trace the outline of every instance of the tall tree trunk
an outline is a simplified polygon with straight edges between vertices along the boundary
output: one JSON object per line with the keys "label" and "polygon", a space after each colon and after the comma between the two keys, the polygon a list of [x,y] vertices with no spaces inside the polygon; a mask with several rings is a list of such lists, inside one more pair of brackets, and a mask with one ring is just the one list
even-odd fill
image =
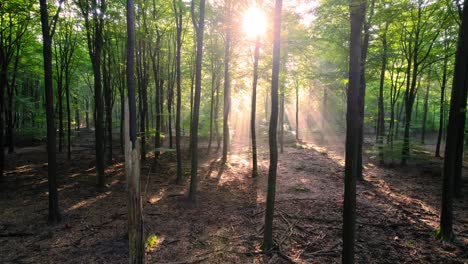
{"label": "tall tree trunk", "polygon": [[217,150],[218,152],[221,146],[221,139],[219,129],[219,104],[220,98],[219,94],[221,78],[218,78],[216,86],[216,94],[215,96],[216,100],[214,114],[215,132],[217,144]]}
{"label": "tall tree trunk", "polygon": [[215,93],[216,78],[216,73],[214,68],[212,65],[211,69],[212,73],[211,80],[211,91],[210,108],[209,127],[209,132],[208,151],[207,149],[208,154],[210,153],[212,144],[213,136],[213,123],[214,107],[214,103],[215,97],[214,99]]}
{"label": "tall tree trunk", "polygon": [[65,73],[65,84],[66,98],[67,118],[67,157],[70,161],[71,159],[71,115],[70,96],[70,73],[68,68]]}
{"label": "tall tree trunk", "polygon": [[285,108],[284,110],[285,102],[285,94],[284,96],[285,90],[285,84],[284,82],[279,86],[281,87],[280,90],[281,90],[279,96],[279,129],[280,137],[279,135],[280,149],[280,150],[281,155],[284,151],[284,114]]}
{"label": "tall tree trunk", "polygon": [[55,28],[56,18],[54,19],[52,24],[53,28],[51,29],[49,25],[49,18],[47,0],[40,0],[40,7],[41,23],[43,42],[44,73],[46,108],[47,130],[47,149],[48,165],[47,169],[48,173],[49,211],[48,222],[52,224],[59,222],[61,218],[59,210],[57,186],[58,188],[56,169],[56,134],[54,118],[53,90],[52,53],[52,39]]}
{"label": "tall tree trunk", "polygon": [[231,94],[230,87],[230,63],[231,41],[231,30],[230,26],[231,21],[228,19],[228,27],[226,31],[225,47],[224,70],[224,97],[223,120],[223,145],[222,162],[224,165],[227,161],[227,157],[230,144],[229,118],[231,103],[230,92]]}
{"label": "tall tree trunk", "polygon": [[296,132],[296,141],[298,142],[300,141],[299,136],[299,84],[300,83],[296,82],[295,93],[296,91],[296,110],[295,114]]}
{"label": "tall tree trunk", "polygon": [[[7,74],[7,67],[3,44],[1,40],[0,43],[0,80],[0,183],[3,182],[4,178],[5,153],[4,148],[4,96],[6,88],[6,84],[8,79]],[[33,120],[34,122],[34,117]]]}
{"label": "tall tree trunk", "polygon": [[276,0],[275,4],[274,23],[273,28],[274,32],[273,45],[273,64],[272,75],[271,98],[271,111],[269,129],[270,166],[269,164],[268,180],[267,197],[266,201],[265,222],[263,245],[263,250],[268,251],[274,247],[273,236],[273,224],[275,200],[278,155],[277,138],[278,112],[278,93],[279,83],[280,61],[281,14],[282,4],[282,0]]}
{"label": "tall tree trunk", "polygon": [[258,68],[260,48],[260,41],[258,36],[255,43],[254,58],[254,65],[253,78],[252,91],[251,114],[251,124],[250,122],[252,149],[252,177],[258,177],[257,152],[256,127],[256,106],[258,74]]}
{"label": "tall tree trunk", "polygon": [[461,170],[461,164],[458,159],[462,155],[462,151],[459,151],[459,146],[463,146],[464,130],[466,115],[466,105],[468,85],[468,15],[466,8],[468,5],[468,0],[464,0],[465,9],[463,12],[456,55],[454,72],[453,85],[451,96],[450,109],[447,133],[447,140],[445,150],[443,172],[442,204],[440,220],[440,231],[438,235],[441,239],[448,241],[452,241],[454,237],[453,230],[453,202],[455,178],[457,173]]}
{"label": "tall tree trunk", "polygon": [[161,92],[164,80],[160,79],[160,66],[161,50],[160,52],[161,46],[161,34],[157,30],[156,37],[156,42],[154,51],[151,55],[152,63],[153,73],[155,84],[155,108],[156,114],[155,112],[156,117],[155,140],[155,160],[157,160],[159,156],[160,152],[161,145],[161,121],[162,97],[161,99],[162,92]]}
{"label": "tall tree trunk", "polygon": [[436,157],[440,157],[440,150],[442,138],[442,134],[444,127],[444,118],[445,106],[444,108],[445,100],[445,93],[447,81],[448,61],[448,57],[444,57],[443,68],[443,73],[441,87],[440,101],[439,122],[438,135],[437,139],[435,155]]}
{"label": "tall tree trunk", "polygon": [[110,68],[111,70],[110,59],[110,54],[106,54],[106,49],[104,49],[102,73],[103,73],[103,86],[105,106],[105,120],[107,133],[105,142],[107,142],[107,147],[108,149],[106,153],[106,158],[108,163],[112,163],[112,98],[111,81]]}
{"label": "tall tree trunk", "polygon": [[360,124],[360,107],[359,102],[361,94],[361,89],[362,73],[362,49],[361,45],[362,29],[365,13],[366,2],[362,0],[353,0],[350,4],[350,24],[351,28],[350,37],[349,78],[349,83],[347,101],[346,151],[345,156],[345,184],[343,214],[343,242],[342,263],[354,263],[356,223],[356,181],[359,176],[359,169],[361,165],[358,158],[361,141],[359,136],[361,131]]}
{"label": "tall tree trunk", "polygon": [[103,37],[104,16],[106,9],[106,0],[101,0],[98,5],[97,1],[93,0],[90,4],[88,1],[80,2],[79,7],[85,20],[86,31],[89,54],[93,70],[94,80],[95,126],[95,144],[97,185],[98,189],[104,188],[105,182],[105,178],[104,171],[105,167],[104,162],[104,129],[103,125],[104,117],[104,109],[102,99],[102,82],[101,73],[102,51],[104,42]]}
{"label": "tall tree trunk", "polygon": [[64,131],[63,122],[63,70],[62,68],[58,74],[59,75],[57,85],[57,91],[58,97],[57,95],[58,101],[58,114],[59,120],[58,118],[59,133],[58,152],[62,152],[63,148]]}
{"label": "tall tree trunk", "polygon": [[358,146],[358,150],[357,161],[358,165],[357,170],[357,179],[362,181],[363,177],[362,172],[363,169],[362,162],[364,135],[364,120],[366,84],[365,72],[370,35],[371,24],[374,13],[375,0],[371,0],[370,5],[369,14],[366,19],[366,13],[364,13],[364,32],[363,41],[361,47],[362,51],[361,52],[361,62],[360,83],[358,103],[359,109],[359,137],[360,143]]}
{"label": "tall tree trunk", "polygon": [[428,105],[429,94],[431,79],[431,70],[429,70],[428,81],[427,88],[426,86],[426,91],[424,99],[423,112],[422,126],[421,137],[421,144],[423,145],[425,144],[426,128],[427,119],[428,109],[429,106]]}
{"label": "tall tree trunk", "polygon": [[182,4],[183,4],[181,0],[173,0],[174,10],[176,14],[176,25],[177,29],[176,36],[176,91],[177,95],[176,110],[176,132],[176,148],[177,170],[177,178],[176,180],[178,184],[181,184],[183,180],[182,162],[181,143],[181,107],[182,103],[181,100],[182,96],[181,85],[181,59],[182,37],[182,20],[183,16],[182,9]]}
{"label": "tall tree trunk", "polygon": [[189,200],[194,203],[196,203],[197,186],[198,156],[198,136],[199,116],[201,92],[202,70],[203,47],[203,43],[205,18],[205,0],[200,0],[199,9],[199,17],[198,22],[196,21],[194,7],[194,3],[192,0],[192,17],[194,26],[196,29],[197,44],[196,57],[195,88],[192,122],[190,140],[191,138],[191,179],[189,193]]}
{"label": "tall tree trunk", "polygon": [[127,59],[126,71],[128,95],[128,100],[125,100],[125,114],[124,121],[125,127],[124,131],[125,135],[125,163],[127,184],[128,200],[128,227],[129,249],[129,262],[132,264],[141,264],[145,262],[145,245],[143,242],[144,237],[143,230],[142,209],[140,187],[140,171],[139,144],[136,133],[137,127],[136,107],[134,77],[134,65],[135,35],[134,0],[127,0],[127,8],[126,12],[127,22],[127,51],[126,55]]}
{"label": "tall tree trunk", "polygon": [[388,21],[385,26],[385,30],[382,39],[382,46],[383,50],[380,77],[379,91],[378,104],[378,120],[377,141],[379,153],[379,164],[384,166],[384,152],[383,143],[385,132],[385,122],[384,99],[384,93],[385,75],[387,64],[388,49],[387,38],[387,34],[389,26]]}

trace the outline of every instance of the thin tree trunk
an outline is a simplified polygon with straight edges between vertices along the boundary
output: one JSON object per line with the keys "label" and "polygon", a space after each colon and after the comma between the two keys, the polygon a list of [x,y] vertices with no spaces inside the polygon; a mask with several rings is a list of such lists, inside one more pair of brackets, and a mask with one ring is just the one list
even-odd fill
{"label": "thin tree trunk", "polygon": [[[173,0],[174,10],[176,14],[176,25],[177,29],[176,36],[176,91],[177,95],[176,110],[176,132],[176,148],[177,170],[177,178],[176,180],[178,184],[181,184],[183,180],[182,162],[181,143],[181,107],[182,103],[181,101],[182,97],[181,82],[181,59],[182,37],[182,22],[183,14],[181,9],[183,4],[181,0]],[[178,5],[178,9],[176,5]]]}
{"label": "thin tree trunk", "polygon": [[[225,45],[224,73],[224,97],[223,120],[223,147],[222,160],[222,164],[226,164],[227,160],[228,152],[230,144],[229,118],[231,104],[230,91],[230,65],[231,33],[231,29],[228,27],[226,34]],[[228,24],[231,22],[229,20]]]}
{"label": "thin tree trunk", "polygon": [[273,224],[275,200],[278,155],[277,136],[278,114],[278,92],[279,84],[280,62],[280,48],[281,26],[281,18],[282,0],[276,0],[275,3],[274,24],[273,28],[274,32],[273,45],[273,64],[272,75],[271,98],[271,111],[269,129],[270,162],[268,176],[268,184],[265,217],[265,223],[263,243],[263,250],[268,251],[274,247],[273,236]]}
{"label": "thin tree trunk", "polygon": [[198,134],[199,118],[200,104],[201,92],[202,70],[203,48],[204,31],[205,17],[205,0],[200,0],[199,9],[199,19],[197,23],[196,21],[194,9],[194,2],[192,2],[192,17],[194,26],[196,29],[197,44],[196,57],[195,88],[192,123],[190,139],[191,137],[191,179],[189,193],[189,199],[192,203],[196,203],[197,193],[197,188],[198,154]]}
{"label": "thin tree trunk", "polygon": [[366,83],[365,72],[370,35],[371,24],[374,13],[375,0],[371,0],[370,5],[369,15],[366,19],[366,14],[364,11],[364,16],[363,41],[361,45],[361,56],[362,56],[361,60],[360,85],[358,102],[359,110],[359,139],[360,143],[358,146],[358,150],[357,161],[358,165],[357,170],[357,179],[362,181],[363,177],[362,172],[363,171],[362,160],[363,151],[364,133],[364,126],[365,104]]}
{"label": "thin tree trunk", "polygon": [[385,29],[382,41],[383,50],[380,77],[379,91],[378,104],[378,120],[377,141],[379,153],[379,164],[383,166],[385,162],[384,159],[384,152],[383,143],[385,132],[385,122],[384,99],[384,93],[385,75],[387,64],[388,49],[387,40],[387,33],[389,26],[388,21],[385,26]]}
{"label": "thin tree trunk", "polygon": [[300,83],[296,82],[296,111],[295,115],[296,131],[296,141],[298,142],[300,141],[299,136],[299,84]]}
{"label": "thin tree trunk", "polygon": [[426,128],[427,119],[428,109],[428,101],[429,97],[430,83],[431,73],[429,69],[428,81],[427,88],[426,86],[426,91],[424,99],[423,112],[422,126],[421,139],[421,144],[423,145],[425,144]]}
{"label": "thin tree trunk", "polygon": [[255,43],[254,58],[254,65],[253,78],[252,91],[251,114],[251,120],[250,127],[251,131],[252,155],[252,177],[257,177],[258,175],[257,147],[256,130],[256,106],[258,74],[258,68],[260,48],[260,41],[258,36]]}
{"label": "thin tree trunk", "polygon": [[52,53],[52,38],[57,20],[55,18],[53,24],[54,29],[50,29],[49,22],[48,6],[46,0],[40,0],[40,8],[43,44],[44,70],[45,93],[46,105],[47,133],[47,150],[48,164],[47,169],[48,173],[49,211],[48,222],[52,224],[58,223],[61,219],[58,201],[58,192],[57,190],[58,186],[56,170],[56,134],[54,118],[53,89]]}
{"label": "thin tree trunk", "polygon": [[442,138],[442,134],[444,127],[444,118],[445,106],[444,108],[445,100],[445,93],[447,81],[448,61],[448,57],[444,57],[443,72],[441,88],[440,101],[439,122],[439,125],[437,141],[435,155],[436,157],[440,157],[440,150]]}

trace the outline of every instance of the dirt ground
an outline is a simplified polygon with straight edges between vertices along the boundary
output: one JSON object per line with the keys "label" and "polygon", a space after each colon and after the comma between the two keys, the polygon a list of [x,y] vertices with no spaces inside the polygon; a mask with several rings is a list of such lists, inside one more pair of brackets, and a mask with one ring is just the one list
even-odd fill
{"label": "dirt ground", "polygon": [[[188,157],[185,157],[186,181],[182,186],[175,185],[175,156],[169,152],[162,155],[157,164],[151,154],[144,163],[141,175],[145,232],[149,236],[158,238],[146,254],[147,263],[340,263],[343,189],[343,149],[342,145],[288,144],[281,155],[278,171],[274,234],[279,249],[264,255],[259,249],[262,241],[268,165],[268,155],[265,149],[260,149],[260,178],[252,179],[247,147],[240,147],[234,143],[227,167],[220,167],[219,152],[200,155],[198,204],[187,203],[189,168]],[[47,226],[47,175],[46,150],[44,146],[17,149],[16,153],[8,155],[5,183],[0,193],[0,263],[128,263],[125,179],[119,146],[115,144],[116,158],[106,171],[108,186],[103,192],[97,192],[95,185],[93,138],[91,131],[82,131],[76,137],[71,161],[66,160],[66,154],[59,154],[60,202],[63,221],[57,226]],[[442,243],[433,238],[437,227],[441,195],[441,160],[425,159],[411,162],[407,167],[379,167],[373,164],[373,157],[366,153],[365,162],[365,181],[358,183],[357,215],[358,219],[356,257],[357,263],[468,263],[468,193],[454,204],[457,241],[453,244]],[[200,153],[207,153],[202,145]]]}

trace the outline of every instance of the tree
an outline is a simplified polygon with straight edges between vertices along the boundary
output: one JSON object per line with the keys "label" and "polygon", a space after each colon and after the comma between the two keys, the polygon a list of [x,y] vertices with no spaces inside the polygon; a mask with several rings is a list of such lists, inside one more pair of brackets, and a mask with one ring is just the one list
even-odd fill
{"label": "tree", "polygon": [[196,203],[197,182],[198,158],[198,132],[199,122],[200,100],[201,94],[202,68],[203,48],[203,44],[205,17],[205,0],[200,0],[199,7],[199,15],[198,22],[195,16],[195,4],[193,0],[191,6],[192,21],[196,32],[196,42],[197,46],[196,50],[195,81],[195,93],[193,107],[193,112],[191,126],[190,142],[191,148],[191,178],[189,194],[189,200],[194,203]]}
{"label": "tree", "polygon": [[49,21],[49,16],[47,0],[40,0],[41,27],[42,31],[43,43],[44,71],[45,93],[46,102],[47,134],[48,171],[49,201],[49,213],[48,222],[52,224],[60,222],[61,218],[59,210],[58,197],[58,193],[57,189],[58,185],[57,180],[56,147],[56,135],[54,115],[53,92],[53,82],[52,59],[52,39],[55,32],[59,14],[63,0],[59,1],[59,6],[51,21]]}
{"label": "tree", "polygon": [[278,156],[277,136],[278,116],[278,92],[279,84],[280,62],[280,50],[281,28],[281,20],[282,0],[275,0],[274,22],[273,29],[274,30],[273,43],[273,62],[271,88],[271,111],[269,129],[270,166],[269,164],[267,195],[265,217],[265,223],[263,243],[263,250],[267,251],[271,249],[275,246],[273,239],[273,222],[275,201],[276,183]]}
{"label": "tree", "polygon": [[403,51],[407,62],[406,75],[406,86],[404,96],[405,122],[404,123],[404,133],[401,162],[402,166],[406,165],[410,154],[410,130],[413,108],[418,88],[418,80],[422,71],[433,63],[429,59],[435,43],[439,36],[441,25],[446,23],[445,15],[441,15],[441,20],[435,25],[431,17],[439,11],[439,6],[435,3],[429,3],[424,0],[418,0],[415,7],[410,6],[411,19],[410,23],[404,25],[402,35]]}
{"label": "tree", "polygon": [[104,136],[103,119],[104,109],[102,99],[102,88],[101,67],[103,43],[103,35],[104,19],[106,8],[106,0],[77,0],[77,3],[83,16],[86,30],[87,41],[89,54],[93,69],[94,83],[95,118],[95,127],[96,163],[97,185],[99,189],[103,188],[105,184],[104,166]]}
{"label": "tree", "polygon": [[351,30],[350,34],[349,79],[349,83],[347,97],[347,114],[346,139],[345,162],[345,184],[343,214],[343,244],[342,263],[354,263],[354,256],[356,213],[356,181],[359,176],[359,168],[361,165],[358,158],[360,145],[360,127],[359,123],[360,117],[359,99],[360,93],[361,72],[362,46],[361,39],[366,3],[364,0],[354,0],[350,2],[350,22]]}
{"label": "tree", "polygon": [[357,177],[359,180],[363,180],[362,169],[363,169],[362,162],[364,135],[365,94],[366,94],[366,64],[368,52],[370,36],[370,29],[374,13],[375,0],[371,0],[369,4],[369,13],[366,17],[366,13],[364,13],[363,39],[361,47],[362,48],[361,55],[362,56],[361,61],[362,64],[360,74],[361,81],[360,82],[359,101],[358,99],[359,109],[359,138],[360,142],[358,146],[358,154],[356,158],[358,159],[357,173]]}
{"label": "tree", "polygon": [[62,87],[65,89],[65,93],[67,117],[67,155],[68,159],[71,159],[71,116],[70,93],[71,71],[71,65],[77,42],[77,34],[75,34],[73,29],[74,23],[70,19],[62,21],[58,31],[56,40],[54,41],[55,47],[56,69],[58,77],[57,86],[59,103],[58,101],[59,113],[59,152],[61,151],[63,134]]}
{"label": "tree", "polygon": [[127,0],[126,12],[127,22],[127,61],[126,74],[128,93],[128,102],[126,99],[125,124],[125,163],[127,181],[128,201],[128,221],[129,249],[130,263],[135,264],[139,264],[144,263],[145,244],[143,242],[143,233],[142,210],[140,188],[140,160],[139,156],[140,152],[138,148],[140,144],[137,140],[136,133],[137,126],[136,123],[136,108],[135,91],[134,76],[135,32],[135,27],[134,4],[133,0]]}
{"label": "tree", "polygon": [[176,180],[178,184],[181,184],[183,179],[182,163],[181,142],[181,110],[182,100],[181,77],[181,59],[182,37],[183,23],[182,25],[183,11],[183,4],[181,0],[173,0],[173,7],[175,15],[176,25],[176,60],[175,64],[176,68],[176,93],[177,97],[176,106],[176,122],[175,127],[176,131],[176,148],[177,170],[177,176]]}
{"label": "tree", "polygon": [[[27,31],[28,25],[31,19],[30,16],[30,6],[25,6],[24,10],[19,10],[16,2],[14,1],[2,2],[2,14],[0,17],[0,22],[2,26],[0,33],[0,149],[4,150],[4,128],[5,100],[5,92],[12,86],[9,82],[9,69],[12,63],[16,65],[20,54],[18,53],[21,42],[24,35]],[[3,179],[4,174],[5,156],[4,151],[0,151],[0,183]],[[9,150],[13,147],[12,137],[9,141]]]}
{"label": "tree", "polygon": [[464,7],[460,29],[455,61],[453,82],[450,106],[449,119],[447,129],[447,140],[445,150],[443,172],[442,205],[440,219],[440,228],[438,231],[438,237],[446,241],[451,241],[454,239],[453,228],[453,198],[455,190],[455,180],[456,176],[461,170],[461,163],[458,161],[463,153],[458,150],[459,146],[463,146],[464,131],[466,116],[466,105],[468,86],[468,13],[466,9],[468,5],[468,0],[464,0]]}
{"label": "tree", "polygon": [[385,74],[387,66],[388,47],[387,36],[389,26],[389,22],[386,22],[385,27],[382,38],[382,47],[383,51],[382,56],[382,60],[380,72],[379,94],[378,101],[378,110],[377,133],[377,142],[379,150],[379,164],[384,166],[383,140],[385,132],[385,122],[384,99],[384,90]]}
{"label": "tree", "polygon": [[226,165],[230,142],[229,121],[229,117],[231,105],[230,71],[230,61],[232,38],[232,33],[230,13],[232,10],[232,1],[226,1],[227,6],[226,9],[226,14],[225,18],[226,28],[224,44],[225,44],[224,67],[224,97],[223,120],[223,144],[222,163]]}
{"label": "tree", "polygon": [[253,79],[252,90],[251,116],[251,122],[250,124],[251,128],[252,154],[252,177],[258,177],[257,152],[256,127],[256,103],[257,93],[258,71],[259,56],[260,48],[260,40],[258,36],[255,42],[254,59]]}

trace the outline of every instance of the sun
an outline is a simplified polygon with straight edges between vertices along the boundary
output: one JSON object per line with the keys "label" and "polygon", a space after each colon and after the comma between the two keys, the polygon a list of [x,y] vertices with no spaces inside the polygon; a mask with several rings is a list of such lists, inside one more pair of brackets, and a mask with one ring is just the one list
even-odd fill
{"label": "sun", "polygon": [[253,39],[265,34],[267,25],[267,21],[265,13],[259,8],[256,6],[252,6],[244,13],[243,22],[243,29],[247,37]]}

